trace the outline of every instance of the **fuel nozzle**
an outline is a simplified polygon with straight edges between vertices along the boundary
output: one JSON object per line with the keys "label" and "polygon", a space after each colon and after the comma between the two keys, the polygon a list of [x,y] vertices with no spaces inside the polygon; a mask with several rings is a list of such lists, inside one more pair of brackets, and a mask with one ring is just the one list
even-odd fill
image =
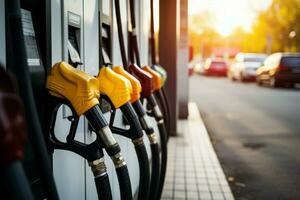
{"label": "fuel nozzle", "polygon": [[118,74],[108,67],[102,67],[97,77],[97,78],[101,83],[99,87],[100,93],[105,95],[109,97],[110,100],[115,108],[118,108],[130,101],[131,98],[132,88],[130,81]]}
{"label": "fuel nozzle", "polygon": [[[111,69],[107,67],[102,67],[97,78],[101,82],[100,87],[100,93],[107,96],[112,103],[115,109],[120,108],[123,114],[127,120],[133,130],[134,131],[129,131],[129,138],[134,141],[138,140],[142,141],[143,134],[142,129],[137,116],[132,107],[130,103],[131,99],[131,95],[133,94],[133,90],[131,82],[123,76],[115,72]],[[135,90],[139,90],[136,87]]]}
{"label": "fuel nozzle", "polygon": [[70,65],[64,62],[59,62],[53,66],[47,79],[46,87],[49,89],[49,93],[54,96],[59,98],[66,99],[71,103],[76,112],[79,117],[93,107],[99,104],[98,99],[100,95],[99,90],[99,83],[97,79],[81,71],[74,68]]}
{"label": "fuel nozzle", "polygon": [[129,72],[134,76],[140,81],[142,87],[142,91],[141,94],[143,98],[145,98],[151,95],[153,91],[153,78],[151,74],[143,70],[136,65],[134,64],[133,64],[128,67]]}
{"label": "fuel nozzle", "polygon": [[120,75],[121,75],[130,81],[132,88],[131,99],[131,103],[135,102],[140,99],[140,94],[142,90],[142,88],[140,82],[133,76],[126,71],[121,67],[119,66],[115,66],[114,68],[113,66],[113,71]]}
{"label": "fuel nozzle", "polygon": [[159,90],[162,86],[162,80],[161,80],[162,78],[160,74],[154,70],[152,69],[148,66],[144,66],[142,69],[147,72],[151,74],[153,78],[153,86],[152,86],[154,91],[155,91]]}
{"label": "fuel nozzle", "polygon": [[109,155],[111,156],[116,168],[120,167],[126,164],[121,154],[119,145],[114,138],[111,131],[108,126],[108,124],[98,106],[99,102],[98,100],[100,96],[99,89],[99,81],[95,78],[79,70],[74,68],[70,65],[64,62],[59,62],[54,65],[51,70],[50,74],[47,79],[46,87],[48,88],[50,94],[54,96],[63,100],[67,100],[72,106],[78,116],[85,115],[96,133],[99,141],[104,147]]}
{"label": "fuel nozzle", "polygon": [[161,78],[161,85],[164,86],[167,79],[167,73],[165,69],[161,66],[157,64],[155,64],[151,66],[151,68],[160,74]]}

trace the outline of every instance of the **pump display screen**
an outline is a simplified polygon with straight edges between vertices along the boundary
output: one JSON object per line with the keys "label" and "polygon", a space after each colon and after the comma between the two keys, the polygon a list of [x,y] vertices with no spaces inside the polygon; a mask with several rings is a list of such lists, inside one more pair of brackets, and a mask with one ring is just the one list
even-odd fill
{"label": "pump display screen", "polygon": [[37,44],[34,30],[32,21],[32,17],[30,12],[24,9],[21,9],[22,19],[22,24],[23,32],[25,43],[27,56],[27,60],[28,66],[40,66],[40,59]]}

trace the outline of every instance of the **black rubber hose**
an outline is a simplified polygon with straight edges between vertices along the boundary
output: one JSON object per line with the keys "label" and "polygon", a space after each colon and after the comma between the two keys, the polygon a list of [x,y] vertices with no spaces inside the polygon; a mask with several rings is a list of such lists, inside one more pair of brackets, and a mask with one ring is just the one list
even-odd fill
{"label": "black rubber hose", "polygon": [[[163,98],[162,91],[160,90],[158,90],[154,92],[154,94],[157,100],[157,102],[159,106],[162,111],[165,124],[167,131],[169,126],[168,121],[169,115],[166,108],[166,102],[164,100],[164,96]],[[169,136],[169,134],[166,135]]]}
{"label": "black rubber hose", "polygon": [[[31,190],[26,176],[21,163],[20,161],[16,161],[11,163],[7,165],[2,167],[0,174],[1,179],[0,184],[2,188],[0,189],[1,191],[2,189],[1,194],[7,196],[4,198],[15,200],[23,199],[30,200],[34,200]],[[7,192],[9,194],[4,194]]]}
{"label": "black rubber hose", "polygon": [[121,109],[122,112],[130,125],[130,136],[134,143],[137,156],[139,164],[139,170],[140,174],[139,185],[138,199],[141,200],[147,200],[149,196],[150,174],[148,155],[143,141],[143,130],[138,117],[131,104],[127,103],[122,106]]}
{"label": "black rubber hose", "polygon": [[133,198],[132,194],[132,190],[127,165],[124,165],[116,169],[116,171],[119,184],[120,190],[121,200],[132,200]]}
{"label": "black rubber hose", "polygon": [[167,122],[168,126],[166,126],[168,135],[168,141],[170,137],[170,128],[171,118],[170,118],[171,116],[169,104],[168,101],[169,103],[165,90],[164,86],[161,90],[162,97],[164,102],[165,102],[166,108],[165,106],[166,110],[167,114],[168,112]]}
{"label": "black rubber hose", "polygon": [[151,180],[150,187],[149,198],[150,200],[155,199],[153,200],[157,199],[158,190],[160,173],[160,161],[159,148],[159,144],[157,143],[150,145],[151,149],[152,158],[151,171]]}
{"label": "black rubber hose", "polygon": [[[117,159],[121,159],[117,156],[120,155],[121,150],[119,144],[115,141],[109,129],[107,129],[108,125],[108,124],[101,111],[99,107],[100,106],[94,106],[86,112],[84,114],[88,120],[93,129],[97,134],[97,139],[99,143],[104,145],[105,149],[108,154],[113,160],[119,158]],[[118,161],[124,162],[124,163],[121,163],[121,166],[117,166],[116,162],[114,160],[114,164],[116,167],[116,171],[118,179],[120,190],[121,199],[124,200],[132,200],[132,192],[130,179],[128,170],[127,166],[122,158],[122,159]],[[110,135],[105,135],[99,136],[99,132],[101,134],[108,134]],[[105,130],[108,131],[110,132],[105,132]],[[105,139],[107,141],[102,141]],[[103,131],[104,128],[104,133]]]}
{"label": "black rubber hose", "polygon": [[129,0],[130,11],[130,15],[132,30],[132,39],[131,37],[132,41],[131,40],[132,47],[133,49],[131,50],[135,51],[135,56],[137,65],[141,67],[140,57],[139,52],[138,44],[138,40],[136,32],[136,23],[135,19],[134,0]]}
{"label": "black rubber hose", "polygon": [[135,150],[137,155],[139,166],[140,177],[139,186],[138,199],[141,200],[148,200],[149,198],[150,177],[150,173],[148,157],[146,149],[144,143],[136,145],[135,146]]}
{"label": "black rubber hose", "polygon": [[24,104],[26,119],[27,119],[28,131],[29,138],[38,164],[37,165],[40,173],[44,191],[45,191],[47,199],[55,200],[59,199],[54,180],[50,163],[49,156],[47,152],[46,145],[43,136],[42,130],[38,116],[33,93],[27,62],[27,58],[26,54],[21,21],[20,4],[19,0],[12,0],[8,1],[5,1],[6,13],[6,22],[10,24],[7,27],[7,41],[6,46],[8,51],[7,53],[10,58],[8,63],[12,63],[12,66],[7,66],[15,75],[18,82],[18,86],[20,95]]}
{"label": "black rubber hose", "polygon": [[121,19],[120,8],[120,0],[115,0],[115,8],[116,16],[118,31],[119,43],[120,47],[121,55],[123,66],[126,69],[124,70],[128,70],[127,67],[128,67],[127,58],[126,54],[124,41],[122,27]]}
{"label": "black rubber hose", "polygon": [[158,189],[158,194],[157,199],[161,199],[162,192],[164,185],[165,178],[167,166],[167,153],[168,155],[167,148],[167,135],[165,126],[163,120],[162,120],[157,123],[157,125],[160,133],[161,149],[161,164],[160,179]]}
{"label": "black rubber hose", "polygon": [[[150,185],[149,194],[149,199],[155,199],[155,198],[157,194],[159,181],[160,165],[160,160],[159,145],[157,142],[152,144],[150,139],[150,145],[152,158],[151,169]],[[143,106],[140,101],[137,101],[133,103],[132,104],[135,111],[139,117],[141,121],[140,121],[143,128],[148,136],[150,136],[153,134],[155,134],[153,128],[148,126],[147,122],[144,119],[146,112],[143,107]]]}
{"label": "black rubber hose", "polygon": [[155,96],[159,103],[161,109],[163,113],[164,121],[166,127],[167,135],[167,141],[169,140],[170,134],[169,135],[170,131],[170,115],[168,103],[165,95],[164,92],[163,88],[161,88],[161,89],[155,92]]}
{"label": "black rubber hose", "polygon": [[98,198],[100,200],[112,200],[112,194],[110,184],[109,177],[107,173],[103,175],[98,177],[94,177],[96,178],[94,179],[97,190]]}

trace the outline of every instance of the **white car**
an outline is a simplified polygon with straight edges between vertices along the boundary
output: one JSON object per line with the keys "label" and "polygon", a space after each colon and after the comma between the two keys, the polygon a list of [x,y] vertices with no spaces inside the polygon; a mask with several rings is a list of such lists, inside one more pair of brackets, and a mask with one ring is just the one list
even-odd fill
{"label": "white car", "polygon": [[266,58],[267,56],[266,54],[248,53],[240,53],[236,55],[235,60],[231,65],[229,68],[228,72],[228,76],[231,80],[236,81],[234,80],[247,81],[255,81],[256,79],[256,71],[262,64]]}

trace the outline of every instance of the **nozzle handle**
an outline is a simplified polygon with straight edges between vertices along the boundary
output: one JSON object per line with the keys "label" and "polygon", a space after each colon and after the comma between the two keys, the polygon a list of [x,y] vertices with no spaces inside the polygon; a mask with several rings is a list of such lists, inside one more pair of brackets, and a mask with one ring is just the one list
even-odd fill
{"label": "nozzle handle", "polygon": [[119,108],[121,109],[121,110],[123,114],[127,120],[130,126],[130,131],[131,139],[134,140],[143,137],[143,130],[141,125],[139,121],[139,119],[133,108],[131,104],[127,103]]}
{"label": "nozzle handle", "polygon": [[153,113],[154,117],[156,120],[157,121],[163,120],[163,116],[161,111],[155,98],[152,93],[151,95],[147,97],[147,100],[148,104],[150,107]]}
{"label": "nozzle handle", "polygon": [[98,105],[97,105],[88,110],[84,115],[85,115],[93,129],[96,133],[97,135],[97,139],[104,147],[109,156],[114,156],[118,154],[121,150],[119,145],[116,141],[108,125],[108,123],[104,117]]}

